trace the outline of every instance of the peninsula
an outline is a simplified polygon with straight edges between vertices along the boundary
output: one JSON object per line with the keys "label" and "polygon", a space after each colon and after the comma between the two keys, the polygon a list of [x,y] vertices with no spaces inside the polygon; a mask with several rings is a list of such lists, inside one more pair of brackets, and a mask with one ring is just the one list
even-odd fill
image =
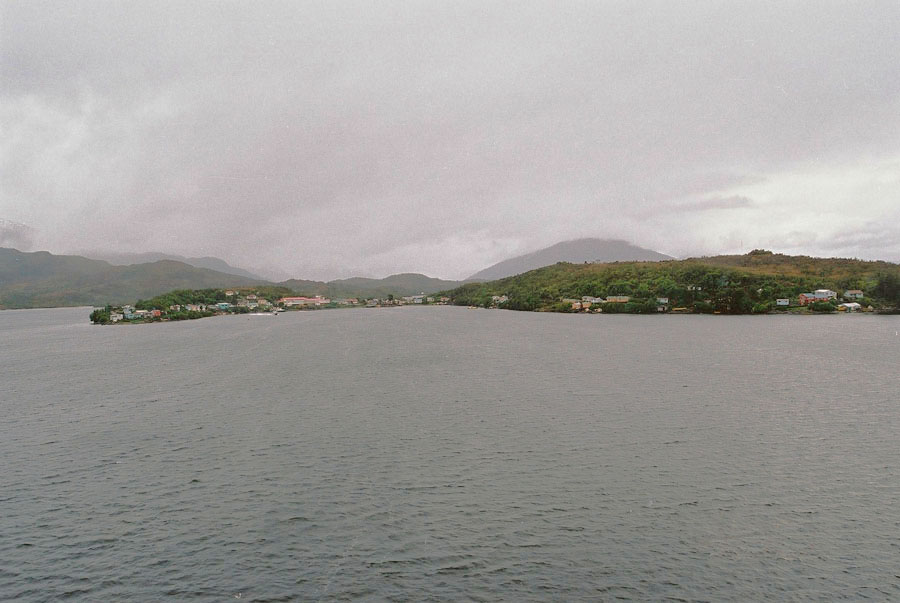
{"label": "peninsula", "polygon": [[446,292],[454,304],[531,311],[610,313],[701,313],[742,314],[780,312],[806,313],[811,312],[859,311],[896,312],[900,304],[900,265],[887,262],[785,255],[755,249],[746,255],[728,255],[664,261],[571,264],[563,262],[494,281],[466,284]]}

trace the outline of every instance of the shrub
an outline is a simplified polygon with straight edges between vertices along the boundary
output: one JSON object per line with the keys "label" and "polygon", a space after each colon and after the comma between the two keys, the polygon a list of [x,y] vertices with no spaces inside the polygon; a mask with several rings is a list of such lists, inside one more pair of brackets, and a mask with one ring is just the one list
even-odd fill
{"label": "shrub", "polygon": [[704,313],[708,314],[714,312],[714,308],[712,304],[702,301],[698,301],[693,304],[693,308],[694,312],[700,313]]}
{"label": "shrub", "polygon": [[831,302],[821,301],[822,302],[817,301],[809,304],[810,311],[824,313],[837,311],[835,307]]}
{"label": "shrub", "polygon": [[770,302],[764,302],[756,304],[752,307],[752,313],[757,314],[763,314],[771,311],[772,306]]}

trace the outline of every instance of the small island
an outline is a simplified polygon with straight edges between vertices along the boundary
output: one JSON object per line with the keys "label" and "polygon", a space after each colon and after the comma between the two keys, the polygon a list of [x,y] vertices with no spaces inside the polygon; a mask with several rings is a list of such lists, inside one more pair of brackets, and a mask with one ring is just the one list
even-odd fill
{"label": "small island", "polygon": [[175,290],[153,298],[119,306],[110,305],[94,309],[89,316],[92,324],[137,324],[198,319],[216,316],[243,314],[261,314],[276,315],[281,312],[362,307],[367,308],[396,307],[407,305],[444,305],[450,302],[450,297],[421,295],[397,296],[390,294],[384,298],[347,297],[331,299],[320,295],[302,296],[284,287],[245,287],[230,289]]}

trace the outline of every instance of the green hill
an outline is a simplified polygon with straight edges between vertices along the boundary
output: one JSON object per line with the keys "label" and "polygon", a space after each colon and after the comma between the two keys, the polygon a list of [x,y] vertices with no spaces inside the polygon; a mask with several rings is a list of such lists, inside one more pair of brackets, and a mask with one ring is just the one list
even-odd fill
{"label": "green hill", "polygon": [[255,280],[191,266],[171,260],[125,266],[113,266],[104,261],[92,260],[78,256],[59,256],[44,252],[27,253],[0,247],[0,308],[56,307],[61,306],[119,304],[153,296],[175,289],[198,288],[234,287],[259,283]]}
{"label": "green hill", "polygon": [[477,281],[485,281],[494,280],[522,273],[559,262],[580,263],[627,261],[657,261],[673,259],[669,256],[647,249],[635,246],[625,241],[593,238],[585,238],[561,242],[546,248],[499,262],[472,275],[468,280]]}
{"label": "green hill", "polygon": [[603,298],[614,295],[629,296],[632,300],[629,306],[605,304],[604,311],[656,311],[658,297],[670,298],[668,306],[726,313],[745,313],[768,310],[777,298],[796,298],[801,293],[822,288],[842,292],[849,289],[861,289],[875,305],[888,307],[900,305],[900,264],[847,259],[789,256],[758,250],[742,256],[719,256],[655,262],[628,262],[600,264],[579,264],[559,263],[522,274],[485,283],[470,283],[447,292],[457,305],[490,305],[492,295],[505,295],[509,298],[504,307],[521,310],[565,310],[572,307],[562,299],[580,299],[584,296]]}
{"label": "green hill", "polygon": [[461,284],[460,282],[443,280],[416,273],[405,273],[388,276],[382,279],[375,279],[358,277],[331,281],[327,282],[292,279],[278,284],[305,295],[321,295],[332,298],[349,297],[373,297],[382,298],[391,295],[398,296],[413,295],[422,293],[429,294],[455,287]]}
{"label": "green hill", "polygon": [[179,261],[165,260],[129,265],[112,265],[105,261],[75,256],[54,255],[45,251],[29,253],[0,247],[0,309],[134,303],[137,299],[148,299],[175,290],[221,289],[254,286],[274,287],[278,294],[321,295],[334,298],[345,297],[379,297],[427,294],[457,286],[459,282],[432,278],[419,274],[396,274],[383,279],[353,278],[328,282],[294,279],[275,284],[260,280],[193,266]]}

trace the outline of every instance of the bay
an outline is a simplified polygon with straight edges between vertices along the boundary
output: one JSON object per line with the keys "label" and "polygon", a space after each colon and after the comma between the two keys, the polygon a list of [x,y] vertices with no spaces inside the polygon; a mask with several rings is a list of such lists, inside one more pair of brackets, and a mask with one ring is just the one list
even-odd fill
{"label": "bay", "polygon": [[900,457],[900,316],[598,316],[524,313],[443,307],[403,307],[223,317],[176,323],[100,327],[88,325],[86,308],[0,312],[0,594],[3,600],[327,600],[720,600],[900,598],[900,482],[896,460]]}

